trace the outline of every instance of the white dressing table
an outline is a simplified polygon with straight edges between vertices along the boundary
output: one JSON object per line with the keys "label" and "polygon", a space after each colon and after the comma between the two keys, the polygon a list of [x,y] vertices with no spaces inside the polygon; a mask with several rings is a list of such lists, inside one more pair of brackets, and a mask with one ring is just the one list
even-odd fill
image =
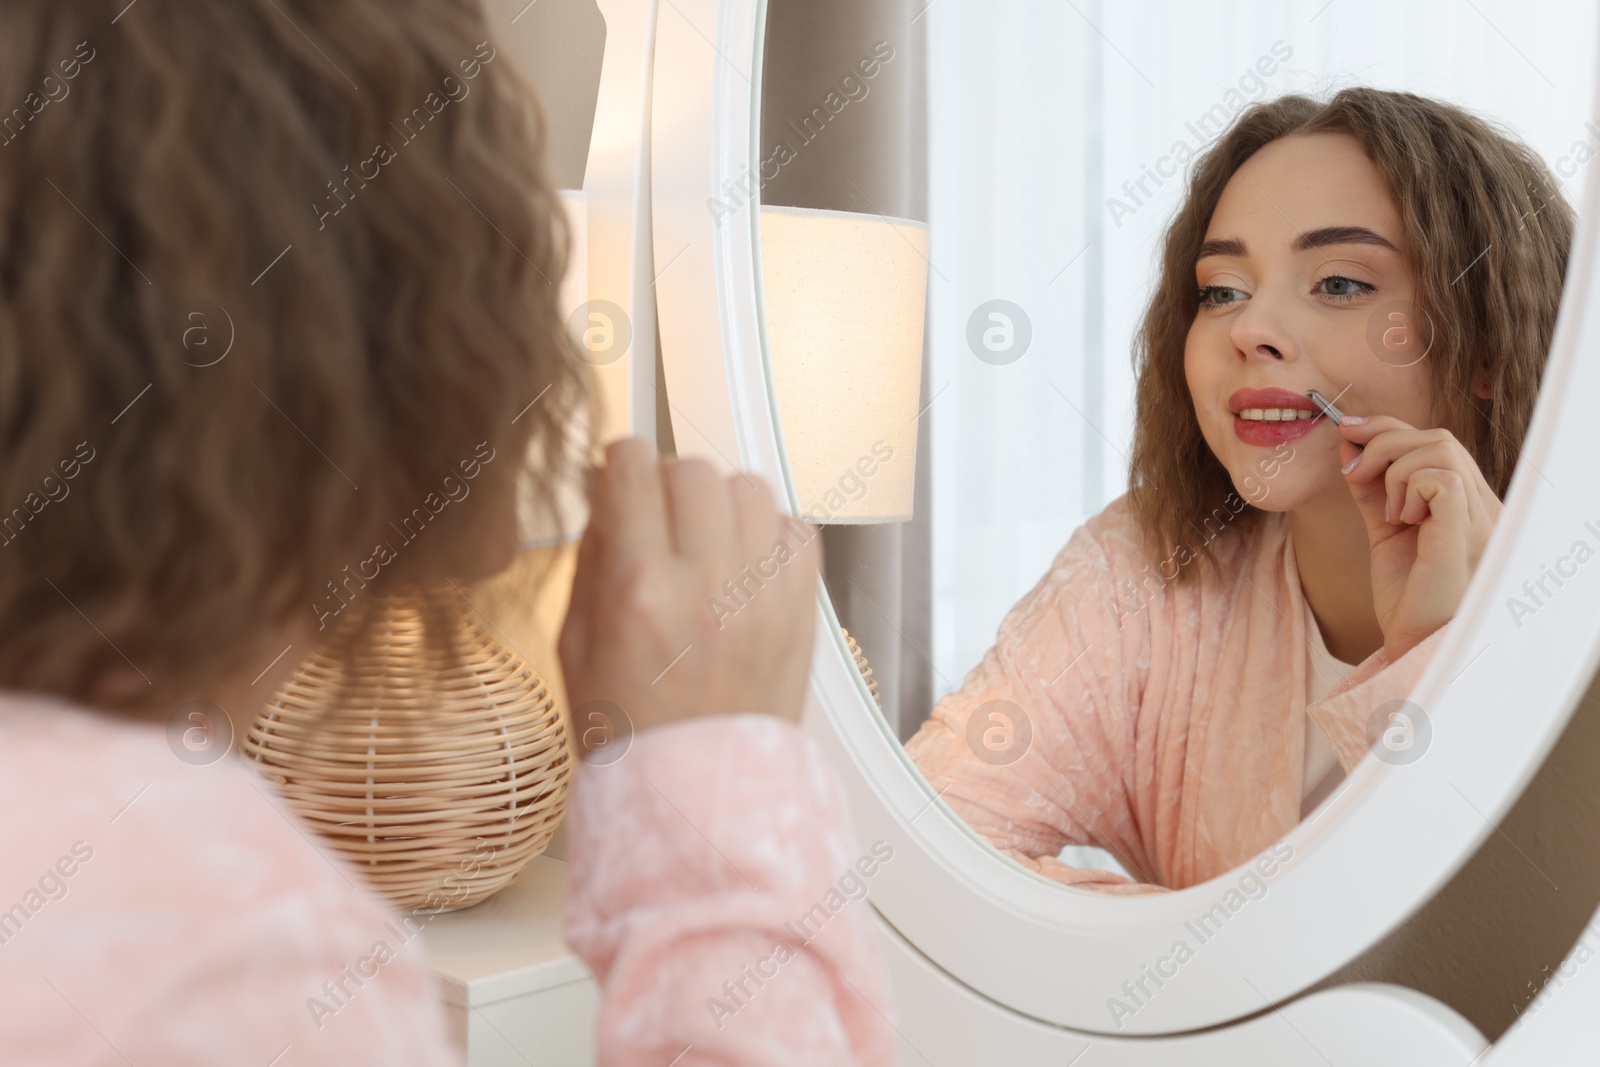
{"label": "white dressing table", "polygon": [[535,858],[508,887],[470,909],[433,916],[421,932],[431,967],[439,977],[453,1035],[471,1067],[583,1067],[594,1062],[599,991],[591,973],[561,940],[561,922],[567,864],[546,855]]}

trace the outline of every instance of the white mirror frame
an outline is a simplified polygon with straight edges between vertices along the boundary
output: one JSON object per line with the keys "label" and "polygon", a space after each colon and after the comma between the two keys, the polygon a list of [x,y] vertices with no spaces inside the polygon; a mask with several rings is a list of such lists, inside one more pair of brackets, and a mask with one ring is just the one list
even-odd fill
{"label": "white mirror frame", "polygon": [[651,62],[656,12],[654,0],[595,0],[607,29],[584,185],[587,202],[587,300],[607,299],[622,307],[629,320],[631,343],[624,357],[609,365],[588,367],[593,384],[605,403],[605,421],[595,429],[600,444],[628,434],[655,437],[655,305],[650,268],[649,133]]}
{"label": "white mirror frame", "polygon": [[[1426,903],[1486,839],[1537,771],[1570,717],[1600,659],[1600,566],[1584,568],[1518,630],[1505,603],[1600,520],[1600,466],[1591,457],[1589,398],[1600,397],[1600,359],[1579,360],[1580,350],[1600,351],[1600,281],[1593,209],[1580,224],[1549,364],[1506,507],[1450,632],[1412,695],[1433,724],[1430,750],[1408,767],[1364,760],[1321,816],[1286,835],[1294,857],[1131,1016],[1115,1024],[1107,1002],[1181,941],[1196,944],[1189,927],[1215,906],[1244,870],[1177,892],[1125,899],[1066,889],[1009,862],[936,799],[878,713],[837,634],[838,623],[824,593],[819,599],[818,640],[806,726],[830,752],[847,789],[860,840],[889,840],[896,855],[871,882],[869,899],[882,917],[932,962],[982,996],[1039,1021],[1090,1032],[1154,1035],[1218,1025],[1290,999],[1362,953]],[[716,222],[707,206],[757,168],[765,0],[675,0],[661,9],[656,28],[651,171],[656,289],[663,359],[678,453],[756,471],[798,512],[767,369],[761,304],[758,203]],[[1600,168],[1589,169],[1588,204],[1600,204]]]}

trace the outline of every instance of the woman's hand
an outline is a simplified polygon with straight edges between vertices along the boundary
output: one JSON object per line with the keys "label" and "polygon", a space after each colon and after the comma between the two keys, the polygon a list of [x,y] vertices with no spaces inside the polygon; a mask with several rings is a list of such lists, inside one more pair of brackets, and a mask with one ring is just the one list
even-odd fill
{"label": "woman's hand", "polygon": [[744,474],[724,477],[703,460],[658,460],[650,443],[631,437],[612,444],[590,482],[591,517],[579,548],[571,601],[558,648],[580,753],[623,738],[624,733],[710,714],[758,711],[797,721],[802,708],[814,641],[816,584],[821,546],[814,526],[778,515],[766,484]]}
{"label": "woman's hand", "polygon": [[1391,416],[1374,416],[1361,421],[1350,415],[1339,425],[1341,463],[1357,462],[1345,477],[1368,528],[1371,553],[1371,576],[1376,612],[1385,637],[1385,652],[1391,663],[1454,616],[1503,506],[1468,451],[1447,429],[1417,429]]}

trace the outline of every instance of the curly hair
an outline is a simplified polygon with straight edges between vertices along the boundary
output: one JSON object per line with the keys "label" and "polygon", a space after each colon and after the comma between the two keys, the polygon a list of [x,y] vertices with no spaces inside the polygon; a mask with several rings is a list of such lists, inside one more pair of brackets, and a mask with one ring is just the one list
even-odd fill
{"label": "curly hair", "polygon": [[[118,712],[101,682],[131,665],[149,684],[136,705],[179,701],[255,666],[263,633],[298,618],[314,624],[353,564],[404,538],[408,515],[430,527],[381,580],[435,583],[482,546],[485,524],[504,520],[528,459],[540,465],[531,491],[548,514],[568,448],[569,418],[591,396],[557,304],[571,237],[543,161],[545,121],[529,87],[494,49],[476,0],[236,0],[223,4],[0,3],[0,109],[0,189],[0,688],[39,690]],[[341,621],[341,633],[360,632],[370,596]]]}
{"label": "curly hair", "polygon": [[[1218,503],[1235,493],[1230,474],[1203,439],[1184,373],[1185,340],[1196,313],[1194,269],[1214,210],[1232,175],[1257,151],[1282,137],[1323,132],[1346,133],[1359,141],[1395,196],[1415,274],[1418,319],[1433,326],[1430,354],[1434,422],[1452,432],[1473,455],[1488,485],[1501,497],[1509,484],[1531,416],[1555,325],[1576,216],[1543,161],[1521,142],[1459,107],[1407,93],[1352,87],[1325,101],[1292,94],[1248,107],[1194,165],[1184,202],[1166,231],[1158,283],[1135,339],[1137,423],[1130,462],[1130,496],[1147,549],[1158,556],[1193,540]],[[1486,372],[1492,395],[1485,401],[1471,395],[1472,379],[1478,367]],[[1454,287],[1451,281],[1472,265],[1487,280],[1474,287]],[[1260,510],[1247,504],[1234,522],[1245,529],[1259,520]],[[1214,568],[1219,561],[1212,543],[1200,541],[1195,554]],[[1183,568],[1176,580],[1193,580],[1197,568]]]}

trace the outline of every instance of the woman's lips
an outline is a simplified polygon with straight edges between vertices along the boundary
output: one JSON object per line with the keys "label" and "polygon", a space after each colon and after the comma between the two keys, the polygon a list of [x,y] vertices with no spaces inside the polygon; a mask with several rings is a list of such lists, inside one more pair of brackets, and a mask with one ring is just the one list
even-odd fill
{"label": "woman's lips", "polygon": [[[1229,397],[1229,410],[1233,413],[1233,422],[1236,436],[1247,445],[1270,446],[1304,437],[1326,419],[1315,403],[1304,393],[1274,388],[1247,388],[1238,390]],[[1250,409],[1285,409],[1316,412],[1314,417],[1280,421],[1248,420],[1241,417],[1239,412]]]}
{"label": "woman's lips", "polygon": [[1326,420],[1324,416],[1275,422],[1245,419],[1235,414],[1233,421],[1236,436],[1243,442],[1251,445],[1270,446],[1304,437]]}

